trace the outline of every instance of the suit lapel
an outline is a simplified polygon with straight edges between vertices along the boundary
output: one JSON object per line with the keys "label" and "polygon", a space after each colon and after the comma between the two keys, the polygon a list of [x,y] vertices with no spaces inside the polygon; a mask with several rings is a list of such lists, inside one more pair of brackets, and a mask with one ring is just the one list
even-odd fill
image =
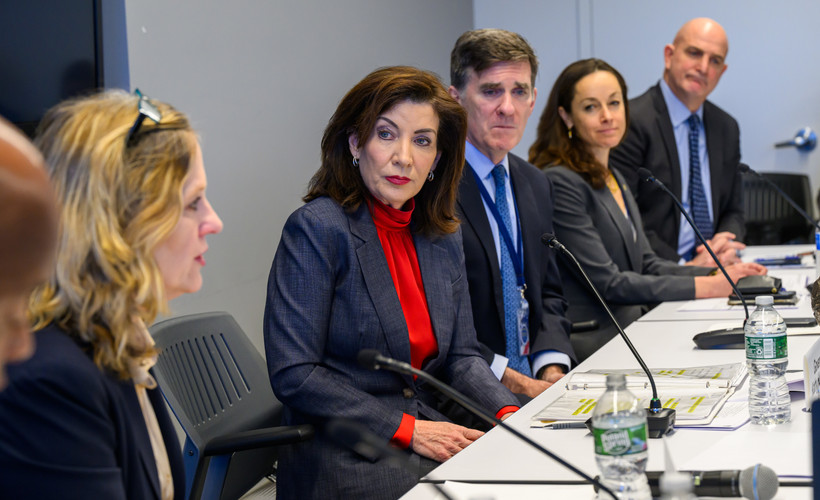
{"label": "suit lapel", "polygon": [[[349,215],[351,233],[360,239],[362,243],[356,250],[357,257],[368,292],[383,329],[390,356],[396,359],[409,362],[411,358],[408,331],[404,316],[377,232],[376,228],[366,204],[362,203],[355,213]],[[412,378],[408,375],[402,375],[412,387]]]}
{"label": "suit lapel", "polygon": [[[704,102],[703,119],[706,141],[707,154],[709,159],[710,178],[711,184],[712,214],[713,225],[717,228],[717,220],[716,215],[719,204],[719,196],[721,183],[723,183],[726,177],[721,168],[723,164],[723,152],[721,130],[719,127],[710,127],[712,116],[711,102]],[[714,148],[709,146],[714,144]]]}
{"label": "suit lapel", "polygon": [[500,269],[498,263],[499,259],[495,247],[495,243],[478,186],[470,164],[466,162],[461,181],[457,202],[464,220],[461,222],[468,224],[475,233],[484,251],[490,269],[493,286],[495,303],[502,322],[501,327],[503,331],[503,311],[504,311]]}
{"label": "suit lapel", "polygon": [[[642,265],[643,256],[638,250],[633,229],[633,223],[637,228],[640,223],[633,219],[631,222],[624,215],[614,198],[607,190],[602,192],[601,198],[608,199],[604,203],[610,215],[614,220],[624,242],[626,251],[633,271],[640,272]],[[622,177],[617,171],[613,170],[613,173],[623,193],[624,202],[630,215],[634,214],[638,214],[638,207],[628,192],[628,188]]]}
{"label": "suit lapel", "polygon": [[448,257],[446,250],[426,237],[414,234],[414,242],[433,331],[437,341],[438,349],[438,356],[430,361],[429,369],[435,371],[449,349],[451,341],[452,323],[455,314],[451,306],[452,298],[447,296],[451,293],[450,273],[447,267]]}
{"label": "suit lapel", "polygon": [[[132,426],[134,430],[134,445],[137,449],[137,453],[140,464],[139,467],[144,471],[144,477],[149,483],[154,498],[160,499],[160,488],[156,462],[147,428],[133,382],[129,379],[124,381],[119,381],[118,386],[122,391],[126,409],[131,418],[140,420],[137,424]],[[136,476],[134,480],[140,480]]]}
{"label": "suit lapel", "polygon": [[[660,86],[660,82],[652,89],[653,103],[656,110],[656,126],[660,132],[664,146],[670,171],[670,190],[680,199],[682,194],[681,169],[674,132],[668,110]],[[674,221],[675,227],[675,235],[680,231],[680,218],[675,216]]]}
{"label": "suit lapel", "polygon": [[666,153],[668,165],[670,165],[672,174],[670,177],[671,182],[670,189],[680,198],[681,194],[680,161],[677,152],[677,147],[674,132],[666,105],[659,84],[653,88],[653,101],[657,111],[656,116],[656,124],[661,135],[664,145]]}
{"label": "suit lapel", "polygon": [[[517,158],[509,153],[510,175],[515,202],[517,206],[519,215],[518,220],[525,262],[524,267],[525,278],[528,284],[534,279],[532,272],[540,268],[541,264],[536,261],[541,255],[541,226],[540,222],[542,214],[533,213],[537,205],[534,193],[530,184],[525,181]],[[533,287],[528,287],[528,290],[533,290]]]}
{"label": "suit lapel", "polygon": [[159,388],[148,390],[148,396],[153,407],[167,452],[173,480],[175,495],[179,492],[185,491],[184,465],[181,454],[176,451],[180,449],[177,434],[166,408],[165,401]]}

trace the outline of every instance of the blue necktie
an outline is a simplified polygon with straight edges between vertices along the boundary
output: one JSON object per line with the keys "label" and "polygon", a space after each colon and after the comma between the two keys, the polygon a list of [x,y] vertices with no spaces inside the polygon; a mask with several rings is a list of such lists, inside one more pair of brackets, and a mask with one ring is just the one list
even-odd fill
{"label": "blue necktie", "polygon": [[[697,227],[706,239],[712,238],[714,232],[705,192],[703,186],[700,164],[699,153],[699,126],[700,122],[699,118],[696,114],[692,114],[688,119],[689,129],[689,152],[690,160],[689,193],[690,213]],[[697,239],[694,245],[697,246]],[[690,252],[690,259],[693,252]]]}
{"label": "blue necktie", "polygon": [[[528,358],[520,355],[520,350],[518,336],[517,316],[521,297],[517,284],[515,269],[512,262],[512,257],[501,235],[500,247],[501,253],[501,270],[503,294],[505,330],[506,340],[506,356],[509,361],[510,368],[528,376],[532,376]],[[503,223],[512,238],[513,234],[509,208],[507,201],[505,185],[505,171],[504,166],[500,164],[494,167],[492,173],[496,188],[495,193],[495,203]]]}

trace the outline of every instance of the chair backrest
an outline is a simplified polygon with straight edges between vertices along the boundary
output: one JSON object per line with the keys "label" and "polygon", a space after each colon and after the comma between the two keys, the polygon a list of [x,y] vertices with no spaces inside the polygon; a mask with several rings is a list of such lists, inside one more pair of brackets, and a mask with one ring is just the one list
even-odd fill
{"label": "chair backrest", "polygon": [[[792,243],[809,243],[813,241],[813,228],[781,195],[765,182],[752,174],[743,174],[743,181],[745,217],[747,233],[743,241],[749,245],[774,245]],[[760,175],[770,180],[784,191],[804,210],[809,214],[813,213],[808,176],[801,174],[779,173],[761,173]]]}
{"label": "chair backrest", "polygon": [[159,384],[174,413],[189,436],[197,446],[213,437],[243,430],[279,425],[281,420],[282,406],[272,392],[265,362],[231,315],[225,312],[212,312],[174,318],[156,324],[150,329],[160,353],[155,372]]}
{"label": "chair backrest", "polygon": [[[203,462],[200,450],[211,439],[237,432],[279,426],[283,407],[273,394],[264,360],[231,315],[225,312],[212,312],[174,318],[156,324],[150,328],[160,354],[153,371],[165,398],[187,435],[183,451],[186,473],[186,497],[190,494]],[[220,499],[237,499],[263,477],[272,473],[278,452],[274,447],[235,453],[230,461]]]}

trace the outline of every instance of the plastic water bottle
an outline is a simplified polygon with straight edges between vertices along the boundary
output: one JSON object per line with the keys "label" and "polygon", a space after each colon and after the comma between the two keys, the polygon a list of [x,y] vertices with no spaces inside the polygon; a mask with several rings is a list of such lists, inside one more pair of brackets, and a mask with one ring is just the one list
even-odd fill
{"label": "plastic water bottle", "polygon": [[692,475],[684,472],[666,472],[660,477],[659,486],[662,500],[696,500],[697,498],[694,493],[694,485]]}
{"label": "plastic water bottle", "polygon": [[785,376],[788,360],[787,338],[785,321],[773,307],[773,296],[757,296],[755,300],[756,308],[750,316],[745,326],[745,340],[747,364],[750,376],[749,411],[752,423],[765,425],[784,423],[790,421],[790,397]]}
{"label": "plastic water bottle", "polygon": [[[618,495],[618,499],[633,499],[638,500],[651,499],[651,494],[647,479],[644,473],[648,458],[647,447],[647,423],[645,410],[639,406],[639,401],[626,387],[625,374],[609,374],[606,380],[606,391],[597,402],[592,418],[596,461],[601,473],[601,482]],[[598,498],[609,498],[609,495],[601,491]]]}

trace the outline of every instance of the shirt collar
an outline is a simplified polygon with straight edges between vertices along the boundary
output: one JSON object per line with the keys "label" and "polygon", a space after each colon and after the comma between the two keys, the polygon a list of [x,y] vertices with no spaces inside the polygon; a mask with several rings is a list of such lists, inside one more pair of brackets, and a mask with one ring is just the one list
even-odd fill
{"label": "shirt collar", "polygon": [[[661,78],[660,83],[661,91],[665,101],[673,128],[677,127],[686,121],[692,113],[678,98],[672,91],[665,80]],[[693,114],[697,114],[701,122],[703,121],[703,106],[701,105]]]}
{"label": "shirt collar", "polygon": [[[469,164],[482,180],[491,176],[491,173],[496,164],[495,164],[467,140],[465,150],[465,158]],[[500,163],[504,166],[508,179],[509,177],[509,156],[506,154]]]}

